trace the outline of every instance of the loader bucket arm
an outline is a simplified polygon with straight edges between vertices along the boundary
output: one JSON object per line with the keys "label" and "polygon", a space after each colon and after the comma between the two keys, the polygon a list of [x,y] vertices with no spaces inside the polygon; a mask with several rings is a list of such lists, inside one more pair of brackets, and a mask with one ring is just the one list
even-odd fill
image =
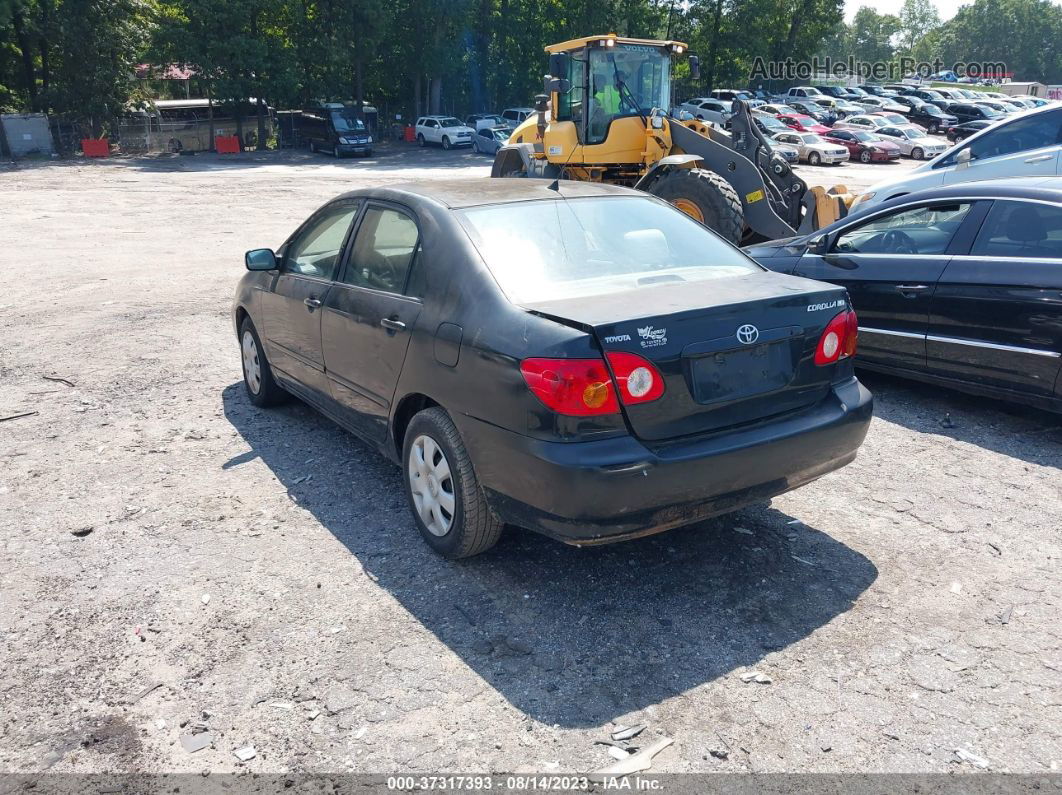
{"label": "loader bucket arm", "polygon": [[[742,203],[745,222],[752,234],[763,239],[774,239],[796,235],[795,225],[778,215],[773,205],[781,201],[779,190],[764,174],[760,167],[743,153],[736,150],[727,140],[730,136],[707,137],[673,119],[668,119],[672,144],[683,152],[700,157],[705,168],[722,176],[733,186]],[[791,199],[797,202],[799,211],[799,195]]]}

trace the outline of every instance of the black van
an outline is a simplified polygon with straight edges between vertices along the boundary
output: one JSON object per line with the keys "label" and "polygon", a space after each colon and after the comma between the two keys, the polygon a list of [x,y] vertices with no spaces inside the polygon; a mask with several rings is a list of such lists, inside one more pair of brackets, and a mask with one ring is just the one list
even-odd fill
{"label": "black van", "polygon": [[354,108],[338,103],[331,103],[317,107],[305,109],[296,117],[298,139],[304,144],[308,143],[311,152],[324,151],[338,158],[351,154],[371,156],[373,152],[373,137],[365,119],[370,106],[363,106],[363,118],[359,118]]}

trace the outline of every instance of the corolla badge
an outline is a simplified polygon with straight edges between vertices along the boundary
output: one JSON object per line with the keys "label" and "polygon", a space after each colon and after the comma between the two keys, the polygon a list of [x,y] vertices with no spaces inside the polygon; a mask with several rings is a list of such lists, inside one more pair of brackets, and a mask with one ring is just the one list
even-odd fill
{"label": "corolla badge", "polygon": [[759,339],[759,332],[758,328],[750,324],[744,324],[737,329],[736,334],[738,341],[744,344],[753,344]]}
{"label": "corolla badge", "polygon": [[667,343],[666,328],[657,329],[650,325],[649,326],[637,328],[637,332],[641,339],[641,347],[645,348],[665,345]]}

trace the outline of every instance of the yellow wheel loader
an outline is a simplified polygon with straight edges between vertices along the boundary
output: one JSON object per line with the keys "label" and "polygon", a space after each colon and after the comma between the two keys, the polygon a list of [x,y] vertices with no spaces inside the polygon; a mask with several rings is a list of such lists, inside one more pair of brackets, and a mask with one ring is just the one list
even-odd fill
{"label": "yellow wheel loader", "polygon": [[[514,130],[507,144],[498,149],[492,170],[492,177],[527,177],[597,181],[630,186],[661,197],[735,243],[747,243],[813,231],[846,214],[847,200],[844,187],[809,189],[780,155],[774,154],[743,101],[735,100],[727,132],[691,117],[683,120],[670,114],[672,59],[688,49],[683,42],[626,38],[609,34],[572,40],[549,46],[549,73],[544,82],[546,92],[536,97],[536,112]],[[691,74],[697,78],[697,57],[690,56]]]}

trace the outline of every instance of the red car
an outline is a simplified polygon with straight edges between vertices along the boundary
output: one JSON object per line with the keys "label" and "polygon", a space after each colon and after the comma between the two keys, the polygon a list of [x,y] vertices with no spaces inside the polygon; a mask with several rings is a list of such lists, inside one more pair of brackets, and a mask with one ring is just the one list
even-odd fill
{"label": "red car", "polygon": [[896,144],[870,132],[859,130],[840,129],[842,130],[832,130],[823,138],[830,143],[845,146],[849,151],[850,159],[866,163],[899,160],[901,153],[900,149]]}
{"label": "red car", "polygon": [[801,132],[810,132],[822,135],[831,132],[830,128],[815,121],[812,117],[802,114],[780,114],[776,117],[785,124],[795,130]]}

